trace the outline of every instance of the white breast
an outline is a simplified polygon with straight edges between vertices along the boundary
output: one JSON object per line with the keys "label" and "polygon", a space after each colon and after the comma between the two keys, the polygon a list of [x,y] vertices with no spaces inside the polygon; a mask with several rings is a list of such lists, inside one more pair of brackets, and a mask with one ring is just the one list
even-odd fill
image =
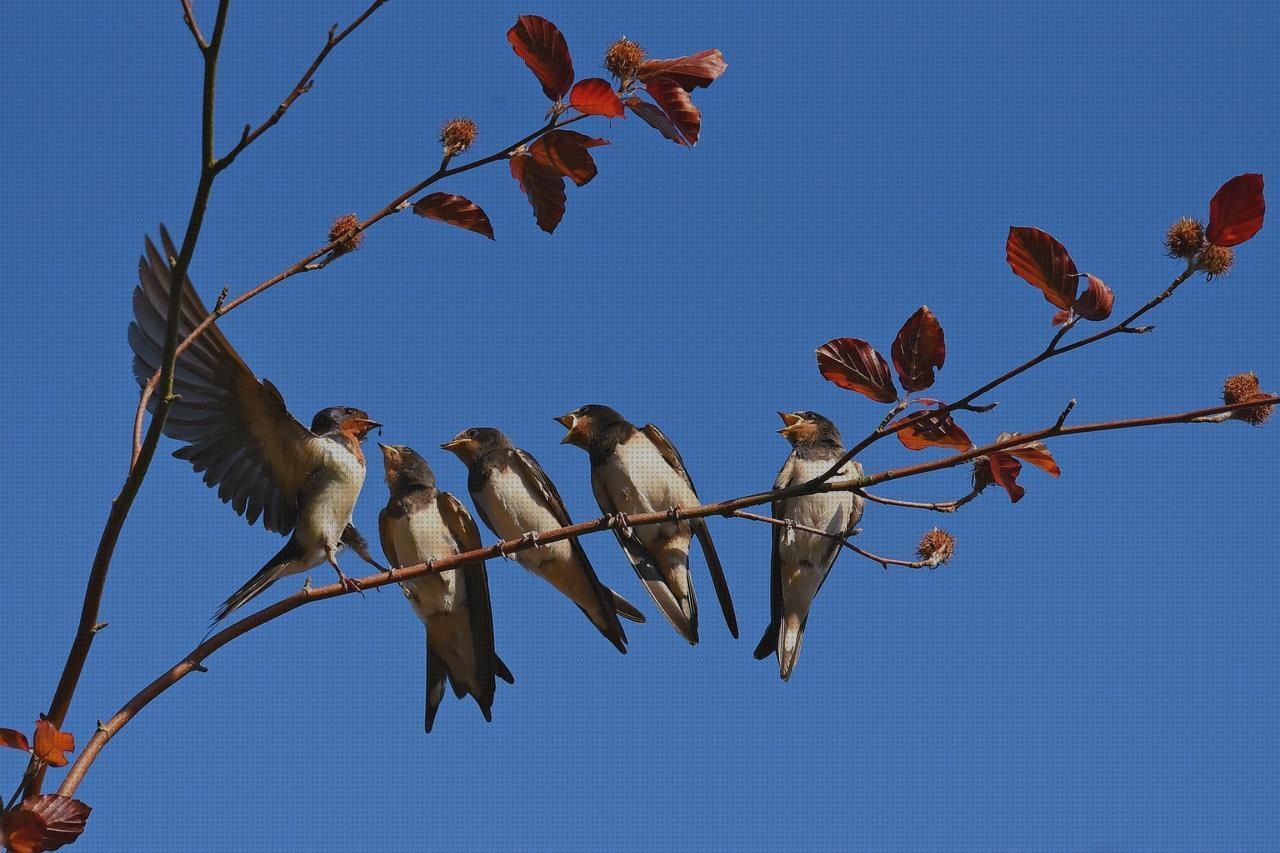
{"label": "white breast", "polygon": [[316,444],[324,458],[324,462],[305,486],[304,506],[297,525],[299,537],[304,540],[304,545],[328,546],[336,548],[346,527],[350,522],[352,513],[365,479],[365,468],[347,448],[331,440],[323,439]]}
{"label": "white breast", "polygon": [[[540,494],[531,493],[523,478],[513,469],[494,471],[475,497],[477,502],[481,505],[496,535],[505,540],[520,539],[525,533],[552,530],[562,526]],[[571,554],[571,547],[567,539],[516,553],[517,560],[529,570],[542,574],[542,565],[567,560]]]}
{"label": "white breast", "polygon": [[[853,514],[861,515],[861,501],[848,492],[830,492],[787,499],[781,502],[781,515],[799,525],[816,528],[833,535],[840,535],[857,521]],[[795,530],[794,536],[783,536],[779,544],[779,555],[785,566],[807,560],[817,553],[826,553],[832,544],[823,537]],[[782,485],[793,485],[821,475],[831,466],[829,462],[818,460],[797,460],[794,464],[790,481]],[[856,463],[851,463],[837,476],[850,476],[857,472]],[[829,566],[817,566],[824,574]]]}
{"label": "white breast", "polygon": [[687,507],[697,505],[697,499],[682,476],[674,470],[649,439],[644,434],[637,434],[625,443],[620,445],[601,467],[600,473],[619,511],[630,514],[663,511],[675,506]]}
{"label": "white breast", "polygon": [[[460,553],[457,544],[434,503],[405,517],[389,519],[389,525],[397,558],[401,566],[414,565]],[[447,570],[439,573],[425,575],[404,583],[413,593],[412,603],[419,616],[425,621],[432,616],[465,608],[465,589],[456,570]]]}

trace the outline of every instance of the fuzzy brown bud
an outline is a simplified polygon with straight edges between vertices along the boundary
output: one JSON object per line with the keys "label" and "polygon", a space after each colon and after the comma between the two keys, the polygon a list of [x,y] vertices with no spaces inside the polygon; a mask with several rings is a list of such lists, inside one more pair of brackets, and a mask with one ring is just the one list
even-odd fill
{"label": "fuzzy brown bud", "polygon": [[363,232],[357,230],[360,223],[358,217],[354,214],[346,214],[335,219],[329,231],[329,243],[336,244],[332,251],[335,256],[349,253],[359,248],[363,238]]}
{"label": "fuzzy brown bud", "polygon": [[636,78],[639,68],[645,57],[645,51],[636,43],[623,36],[613,43],[606,52],[604,59],[604,66],[611,74],[625,85]]}
{"label": "fuzzy brown bud", "polygon": [[1165,245],[1169,255],[1176,258],[1191,259],[1195,257],[1204,246],[1204,227],[1202,223],[1193,219],[1184,217],[1175,221],[1168,229],[1165,240]]}
{"label": "fuzzy brown bud", "polygon": [[446,156],[455,156],[467,150],[473,143],[477,136],[477,127],[474,121],[469,118],[459,117],[450,120],[443,125],[440,134],[440,141]]}
{"label": "fuzzy brown bud", "polygon": [[[1225,405],[1233,405],[1273,396],[1261,390],[1255,373],[1242,373],[1231,376],[1224,382],[1223,399]],[[1231,419],[1240,420],[1255,426],[1260,426],[1268,420],[1273,410],[1273,405],[1265,405],[1235,411],[1230,415]]]}
{"label": "fuzzy brown bud", "polygon": [[1206,278],[1210,280],[1225,275],[1231,268],[1234,258],[1234,249],[1209,244],[1204,246],[1196,258],[1196,264],[1198,268],[1206,273]]}
{"label": "fuzzy brown bud", "polygon": [[927,563],[931,569],[949,561],[954,553],[956,543],[954,536],[939,528],[933,528],[924,534],[919,543],[916,552],[919,558]]}

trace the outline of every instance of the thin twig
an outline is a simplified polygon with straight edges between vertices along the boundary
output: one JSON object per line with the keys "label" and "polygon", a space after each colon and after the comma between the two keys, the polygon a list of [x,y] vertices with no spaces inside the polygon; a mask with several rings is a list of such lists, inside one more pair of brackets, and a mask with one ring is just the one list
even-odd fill
{"label": "thin twig", "polygon": [[329,30],[324,45],[287,96],[267,118],[255,128],[246,125],[239,141],[224,155],[216,160],[214,166],[215,172],[220,172],[226,168],[248,147],[279,121],[300,96],[311,90],[313,83],[313,76],[332,50],[363,23],[381,6],[388,0],[375,0],[366,10],[342,31],[338,33],[336,24]]}
{"label": "thin twig", "polygon": [[952,513],[981,494],[981,490],[974,490],[959,499],[943,502],[918,502],[888,498],[859,489],[858,493],[868,500],[877,503],[890,506],[928,510],[943,513]]}
{"label": "thin twig", "polygon": [[796,523],[786,519],[779,519],[739,510],[733,513],[733,517],[784,527],[824,537],[835,541],[842,547],[850,550],[878,564],[887,569],[890,564],[914,569],[930,567],[930,561],[908,561],[880,556],[853,544],[849,538],[813,527]]}
{"label": "thin twig", "polygon": [[[630,515],[624,521],[632,527],[717,515],[732,517],[743,509],[772,502],[783,497],[837,491],[853,491],[891,480],[898,480],[964,464],[973,458],[1041,439],[1094,432],[1177,423],[1191,423],[1207,416],[1280,403],[1280,395],[1245,402],[1166,415],[1065,427],[1056,425],[1019,435],[943,459],[846,480],[814,482],[693,507]],[[205,659],[231,641],[307,603],[346,595],[353,591],[339,582],[320,587],[307,587],[239,620],[207,638],[179,662],[136,694],[94,734],[69,770],[58,793],[71,797],[108,740],[153,700],[203,664]],[[379,573],[358,579],[363,590],[406,581],[426,574],[456,568],[464,564],[506,556],[532,547],[612,529],[621,522],[612,515],[495,544],[387,573]],[[879,563],[903,564],[851,546],[853,550]]]}
{"label": "thin twig", "polygon": [[204,37],[196,21],[190,0],[181,0],[183,19],[196,42],[199,49],[203,52],[208,50],[209,46]]}

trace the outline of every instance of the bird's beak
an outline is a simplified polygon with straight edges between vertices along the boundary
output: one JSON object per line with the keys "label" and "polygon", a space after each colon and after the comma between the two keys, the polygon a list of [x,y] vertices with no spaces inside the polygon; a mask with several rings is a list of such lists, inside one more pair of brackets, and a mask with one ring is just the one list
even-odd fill
{"label": "bird's beak", "polygon": [[355,417],[347,420],[343,425],[343,430],[351,433],[362,439],[369,432],[382,426],[381,423],[364,418]]}
{"label": "bird's beak", "polygon": [[585,433],[585,427],[586,419],[577,417],[571,413],[569,413],[553,418],[568,430],[562,439],[561,444],[572,444],[576,436]]}
{"label": "bird's beak", "polygon": [[472,440],[464,438],[455,438],[442,444],[441,448],[456,454],[461,450],[472,444]]}
{"label": "bird's beak", "polygon": [[393,464],[399,460],[400,453],[396,448],[377,442],[378,447],[381,449],[385,461],[389,464]]}
{"label": "bird's beak", "polygon": [[785,426],[777,431],[784,436],[788,436],[805,420],[797,414],[778,411],[778,413]]}

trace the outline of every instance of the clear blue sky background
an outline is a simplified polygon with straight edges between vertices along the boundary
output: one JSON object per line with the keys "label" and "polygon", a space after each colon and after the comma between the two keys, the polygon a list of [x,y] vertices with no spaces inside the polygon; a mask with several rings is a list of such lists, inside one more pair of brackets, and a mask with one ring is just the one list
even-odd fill
{"label": "clear blue sky background", "polygon": [[[730,71],[695,99],[705,112],[702,143],[682,151],[633,118],[591,128],[615,143],[596,152],[601,177],[569,195],[569,211],[555,236],[544,235],[502,164],[441,186],[474,198],[491,214],[497,243],[404,214],[376,227],[358,254],[270,293],[223,325],[252,367],[278,384],[299,416],[333,403],[359,404],[388,425],[383,438],[423,448],[446,489],[465,492],[464,469],[435,447],[466,425],[499,425],[541,460],[579,519],[595,515],[583,453],[562,446],[551,416],[593,400],[660,424],[678,443],[706,499],[765,488],[786,455],[774,410],[816,408],[860,436],[883,409],[819,379],[812,348],[835,335],[863,336],[885,349],[905,317],[926,302],[946,326],[949,354],[936,394],[952,398],[1044,346],[1051,308],[1004,263],[1009,224],[1043,226],[1114,287],[1120,312],[1138,306],[1178,272],[1159,242],[1175,215],[1203,215],[1219,183],[1246,170],[1279,177],[1273,4],[880,4],[837,10],[830,4],[436,4],[394,0],[331,57],[310,94],[218,183],[192,274],[206,298],[255,283],[318,245],[335,214],[373,211],[436,166],[439,122],[460,113],[477,119],[482,153],[504,146],[540,122],[545,99],[503,35],[520,12],[545,14],[564,30],[581,76],[596,74],[604,46],[623,33],[664,57],[720,46]],[[893,572],[843,557],[816,607],[793,683],[750,655],[767,618],[769,530],[745,522],[713,521],[744,629],[735,643],[715,619],[703,568],[704,643],[689,649],[654,612],[611,538],[585,544],[603,577],[652,613],[622,658],[568,604],[513,563],[490,563],[498,645],[519,683],[500,687],[490,726],[471,704],[447,700],[433,736],[422,735],[422,629],[395,591],[313,605],[235,643],[150,707],[107,748],[80,793],[95,809],[83,847],[99,851],[520,849],[1258,851],[1278,838],[1276,570],[1277,432],[1236,423],[1113,434],[1058,443],[1059,482],[1028,468],[1019,506],[994,490],[953,518],[873,506],[864,517],[865,546],[904,557],[927,527],[942,521],[960,540],[956,561],[937,572]],[[17,9],[0,32],[7,282],[0,341],[11,428],[1,462],[8,551],[0,600],[0,724],[27,727],[47,702],[69,641],[98,529],[124,470],[135,391],[125,338],[137,253],[160,221],[181,229],[195,181],[198,59],[173,2]],[[88,671],[68,721],[78,740],[198,640],[214,607],[280,544],[217,501],[165,443],[119,546]],[[1079,422],[1213,405],[1224,375],[1252,368],[1280,387],[1275,341],[1280,250],[1272,222],[1219,283],[1194,282],[1154,316],[1159,331],[1064,358],[1000,391],[998,411],[964,420],[976,439],[1045,424],[1073,396]],[[351,19],[361,2],[234,4],[219,81],[220,150],[279,103],[333,21]],[[939,499],[961,495],[965,477],[955,472],[884,489],[897,497]],[[372,534],[386,486],[372,475],[356,518]],[[887,441],[863,459],[874,470],[919,459]],[[15,781],[23,760],[0,754],[3,776]]]}

